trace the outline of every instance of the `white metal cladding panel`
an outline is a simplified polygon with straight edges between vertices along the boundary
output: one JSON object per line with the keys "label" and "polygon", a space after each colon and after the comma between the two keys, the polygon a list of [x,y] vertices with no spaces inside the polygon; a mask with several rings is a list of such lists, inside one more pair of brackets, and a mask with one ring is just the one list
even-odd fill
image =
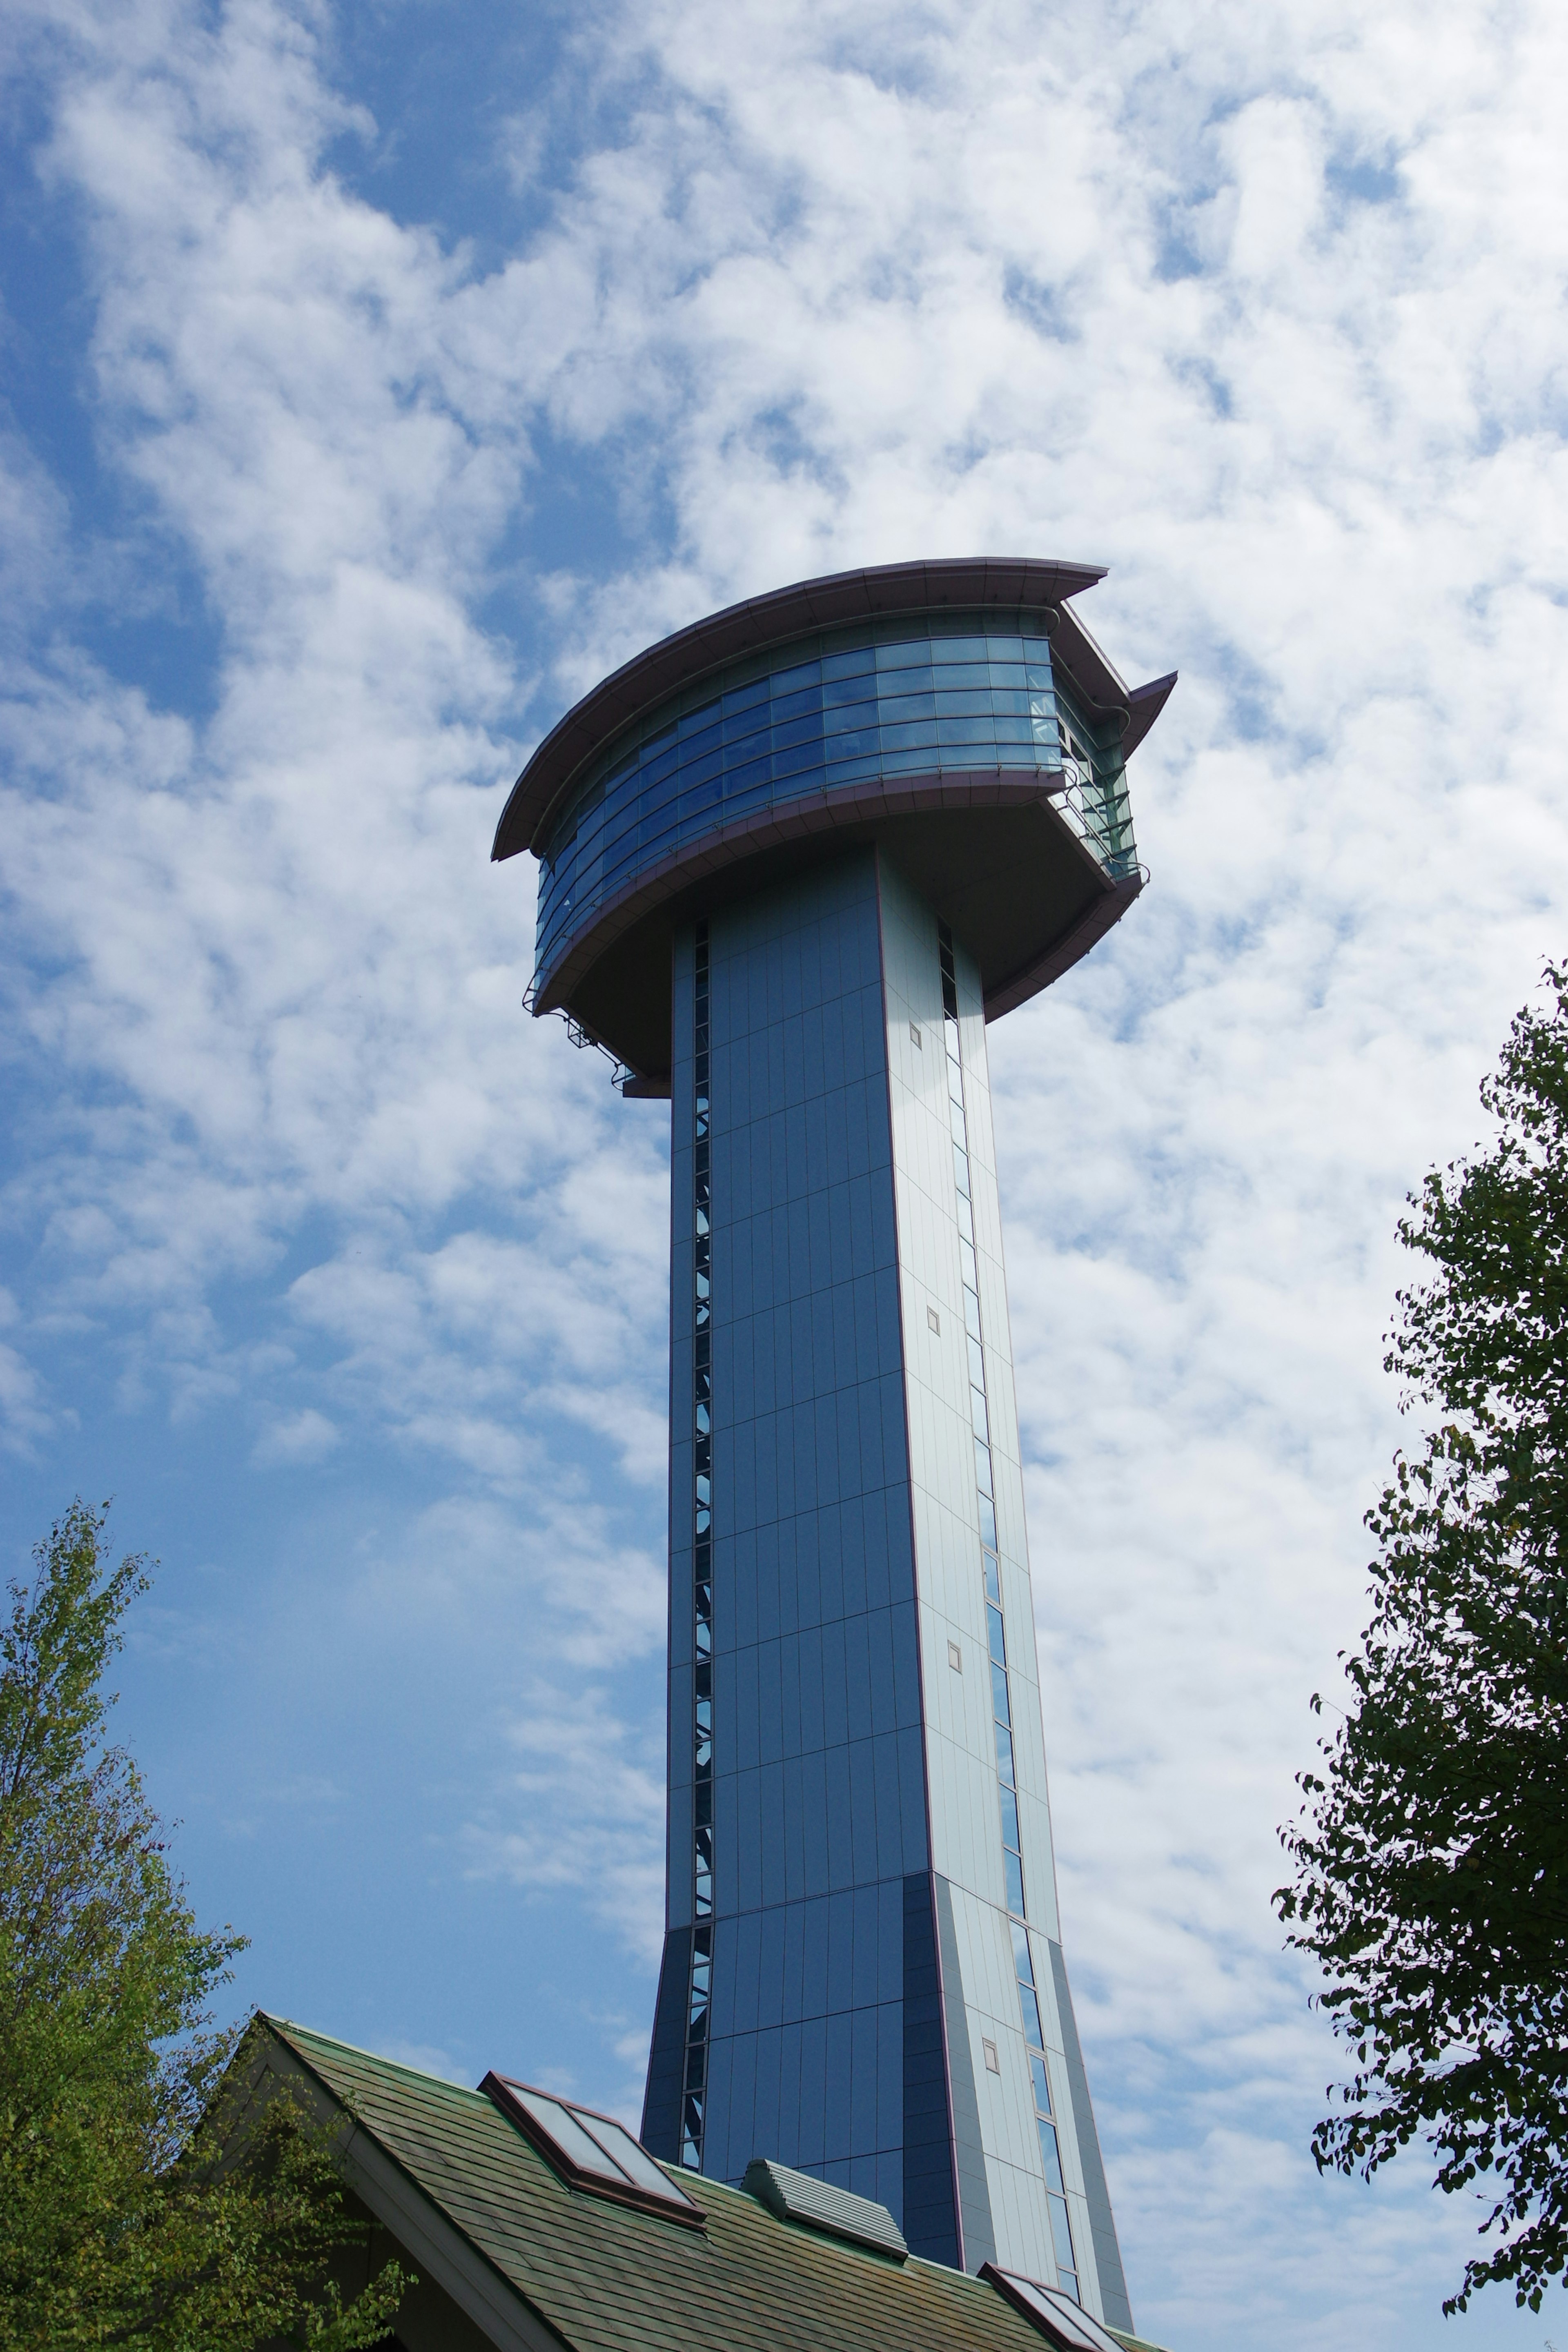
{"label": "white metal cladding panel", "polygon": [[[954,1888],[954,1923],[968,2013],[982,2137],[1000,2263],[1049,2281],[1057,2278],[1034,2113],[1032,2084],[1014,1973],[1010,1928],[1002,1913]],[[1092,2250],[1059,2027],[1050,1986],[1050,1965],[1041,1937],[1033,1938],[1046,2035],[1047,2068],[1085,2300],[1099,2310],[1098,2291],[1092,2273]],[[1000,2070],[993,2074],[984,2061],[985,2038],[996,2046]]]}
{"label": "white metal cladding panel", "polygon": [[[1038,2277],[1056,2277],[1027,2055],[1005,1910],[956,1213],[934,918],[883,864],[883,947],[918,1583],[921,1598],[933,1864],[952,1884],[973,2072],[1000,2261]],[[1061,2034],[1043,1937],[1058,1934],[1047,1777],[984,1023],[974,967],[957,951],[971,1190],[975,1225],[1024,1863],[1057,2127],[1086,2305],[1098,2312],[1100,2301]],[[948,1640],[959,1643],[964,1672],[946,1666]],[[984,2041],[997,2047],[999,2072],[985,2066]],[[926,1307],[935,1307],[942,1329],[931,1331]]]}
{"label": "white metal cladding panel", "polygon": [[[881,869],[882,942],[911,1475],[929,1735],[945,1744],[932,1758],[933,1867],[991,1901],[1005,1900],[967,1359],[936,922],[930,910],[884,860]],[[973,1105],[970,1147],[1004,1596],[1009,1642],[1016,1757],[1026,1886],[1036,1917],[1055,1932],[1056,1905],[1023,1503],[990,1129],[984,1028],[975,969],[961,951],[957,956],[967,1118]],[[959,1704],[940,1673],[949,1638],[957,1641],[978,1686]],[[960,1787],[938,1786],[938,1752],[944,1778],[956,1769]],[[934,1308],[942,1328],[932,1332],[926,1309]]]}

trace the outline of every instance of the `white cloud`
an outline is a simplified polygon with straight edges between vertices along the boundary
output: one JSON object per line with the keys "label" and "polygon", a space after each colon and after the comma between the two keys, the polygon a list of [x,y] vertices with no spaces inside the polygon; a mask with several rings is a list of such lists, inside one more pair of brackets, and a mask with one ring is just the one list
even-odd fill
{"label": "white cloud", "polygon": [[306,1407],[272,1423],[258,1438],[252,1451],[252,1463],[268,1467],[284,1466],[321,1461],[338,1444],[342,1435],[336,1425],[313,1408]]}

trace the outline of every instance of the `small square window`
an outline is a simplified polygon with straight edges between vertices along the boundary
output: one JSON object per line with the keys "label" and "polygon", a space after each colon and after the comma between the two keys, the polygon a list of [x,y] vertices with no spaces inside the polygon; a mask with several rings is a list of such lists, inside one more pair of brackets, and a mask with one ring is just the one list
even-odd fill
{"label": "small square window", "polygon": [[985,2066],[987,2070],[999,2074],[1000,2071],[999,2057],[996,2044],[988,2038],[983,2038],[982,2045]]}
{"label": "small square window", "polygon": [[955,1671],[963,1673],[962,1651],[958,1643],[949,1639],[947,1646],[950,1666]]}
{"label": "small square window", "polygon": [[941,1320],[939,1312],[928,1304],[927,1312],[928,1326],[932,1332],[941,1335]]}
{"label": "small square window", "polygon": [[923,1051],[923,1039],[919,1025],[911,1020],[909,1024],[910,1041],[918,1048]]}

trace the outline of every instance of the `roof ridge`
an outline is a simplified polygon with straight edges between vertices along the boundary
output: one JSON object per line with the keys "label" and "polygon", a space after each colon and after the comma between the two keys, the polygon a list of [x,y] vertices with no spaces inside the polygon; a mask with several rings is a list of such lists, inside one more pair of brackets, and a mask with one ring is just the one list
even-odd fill
{"label": "roof ridge", "polygon": [[363,2059],[418,2082],[429,2084],[489,2108],[493,2104],[481,2092],[425,2070],[292,2021],[258,2008],[257,2020],[286,2038],[296,2035],[310,2042]]}

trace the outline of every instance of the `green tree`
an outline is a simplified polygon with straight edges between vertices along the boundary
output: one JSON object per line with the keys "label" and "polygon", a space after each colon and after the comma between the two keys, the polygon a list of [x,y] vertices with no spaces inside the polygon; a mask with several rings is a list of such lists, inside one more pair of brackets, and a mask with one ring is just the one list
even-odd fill
{"label": "green tree", "polygon": [[1419,1451],[1403,1454],[1367,1524],[1375,1539],[1372,1621],[1346,1666],[1351,1703],[1339,1727],[1320,1742],[1321,1768],[1299,1776],[1305,1803],[1282,1837],[1296,1868],[1276,1898],[1295,1946],[1319,1960],[1329,1980],[1319,2000],[1354,2056],[1312,2141],[1319,2167],[1370,2176],[1415,2137],[1436,2153],[1436,2186],[1480,2200],[1482,2247],[1443,2310],[1462,2311],[1481,2284],[1506,2281],[1532,2310],[1568,2261],[1568,968],[1546,967],[1547,1005],[1520,1012],[1481,1102],[1496,1125],[1482,1150],[1427,1177],[1398,1231],[1424,1262],[1423,1278],[1403,1292],[1386,1363],[1434,1420]]}
{"label": "green tree", "polygon": [[[333,2251],[364,2233],[345,2210],[329,2142],[296,2106],[280,2100],[241,2125],[237,2029],[215,2030],[209,2003],[245,1938],[198,1927],[130,1756],[105,1742],[104,1669],[120,1645],[122,1613],[149,1581],[142,1558],[104,1565],[104,1514],[77,1502],[37,1550],[35,1584],[10,1586],[11,1613],[0,1631],[0,2352],[92,2345],[164,2352],[243,2352],[275,2335],[314,2345],[316,2352],[351,2352],[384,2336],[405,2284],[393,2267],[345,2309],[325,2273]],[[246,2153],[236,2162],[232,2142],[242,2126]]]}

